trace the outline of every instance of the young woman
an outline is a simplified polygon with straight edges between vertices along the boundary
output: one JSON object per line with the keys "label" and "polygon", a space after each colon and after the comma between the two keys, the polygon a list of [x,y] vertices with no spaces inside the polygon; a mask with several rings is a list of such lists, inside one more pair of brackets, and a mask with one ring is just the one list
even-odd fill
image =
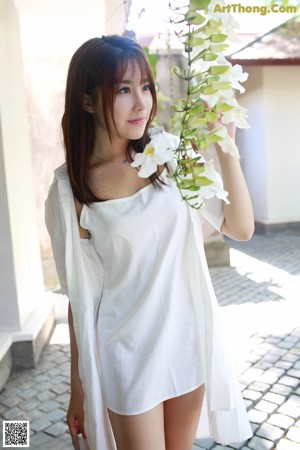
{"label": "young woman", "polygon": [[[79,448],[78,435],[82,434],[87,449],[96,450],[191,450],[195,437],[212,435],[217,442],[226,443],[247,439],[251,433],[242,398],[232,371],[220,331],[217,305],[211,284],[204,254],[199,213],[183,201],[171,176],[172,164],[162,164],[150,178],[141,178],[137,169],[130,164],[149,141],[149,127],[156,111],[156,98],[154,80],[146,57],[141,47],[132,39],[116,36],[90,39],[76,51],[70,63],[62,124],[67,162],[56,170],[46,203],[46,222],[51,238],[54,255],[62,290],[69,298],[69,320],[71,351],[71,394],[67,420],[74,447]],[[224,186],[229,193],[230,205],[213,198],[201,211],[218,230],[234,239],[248,240],[253,232],[253,216],[251,202],[238,159],[217,150]],[[176,147],[177,138],[164,132],[166,140]],[[231,123],[229,132],[234,138],[235,129]]]}

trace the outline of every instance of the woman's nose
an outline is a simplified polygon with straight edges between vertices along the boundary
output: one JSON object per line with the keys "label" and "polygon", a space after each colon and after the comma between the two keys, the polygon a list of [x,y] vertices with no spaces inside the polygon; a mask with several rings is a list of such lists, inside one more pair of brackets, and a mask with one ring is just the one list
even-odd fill
{"label": "woman's nose", "polygon": [[144,110],[146,107],[145,99],[143,97],[141,93],[137,93],[135,100],[135,108],[138,110]]}

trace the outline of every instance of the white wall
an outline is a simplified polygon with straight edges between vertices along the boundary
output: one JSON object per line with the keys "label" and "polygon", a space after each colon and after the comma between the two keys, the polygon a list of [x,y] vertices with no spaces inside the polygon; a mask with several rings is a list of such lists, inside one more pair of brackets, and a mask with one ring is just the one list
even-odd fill
{"label": "white wall", "polygon": [[266,123],[266,135],[268,168],[270,173],[268,179],[268,219],[269,223],[291,222],[300,221],[300,106],[300,66],[288,66],[276,67],[273,66],[269,67],[264,67],[264,84],[266,111],[265,121]]}
{"label": "white wall", "polygon": [[267,183],[268,177],[267,156],[265,151],[266,141],[265,106],[264,102],[263,79],[263,68],[259,67],[246,67],[244,70],[249,73],[249,78],[244,85],[246,92],[238,98],[240,104],[248,109],[248,121],[251,127],[250,129],[242,130],[238,130],[239,144],[241,155],[241,162],[252,200],[256,220],[264,222],[268,214],[268,206]]}
{"label": "white wall", "polygon": [[22,64],[18,18],[15,6],[11,0],[0,0],[0,65],[1,69],[0,88],[0,109],[1,113],[0,122],[1,130],[0,137],[1,141],[0,148],[0,176],[1,234],[0,309],[0,330],[16,330],[22,327],[37,306],[43,289],[43,284],[35,210],[29,131],[27,115],[23,68]]}
{"label": "white wall", "polygon": [[300,221],[300,124],[300,91],[300,66],[246,66],[245,71],[249,73],[249,79],[244,85],[247,91],[239,97],[240,104],[248,109],[248,119],[251,129],[240,131],[242,163],[245,175],[252,199],[256,221],[266,224],[296,222]]}

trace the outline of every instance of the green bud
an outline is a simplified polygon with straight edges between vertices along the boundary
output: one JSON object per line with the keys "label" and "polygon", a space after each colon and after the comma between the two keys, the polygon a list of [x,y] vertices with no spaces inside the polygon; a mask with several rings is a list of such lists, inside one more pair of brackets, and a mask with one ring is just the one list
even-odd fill
{"label": "green bud", "polygon": [[213,43],[221,43],[225,41],[227,37],[227,35],[225,34],[219,33],[215,33],[210,36],[210,41]]}
{"label": "green bud", "polygon": [[211,75],[220,75],[226,72],[229,68],[229,66],[221,65],[219,66],[211,66],[209,70],[209,71]]}
{"label": "green bud", "polygon": [[218,57],[218,55],[213,53],[207,52],[205,52],[203,56],[203,60],[206,61],[215,61]]}

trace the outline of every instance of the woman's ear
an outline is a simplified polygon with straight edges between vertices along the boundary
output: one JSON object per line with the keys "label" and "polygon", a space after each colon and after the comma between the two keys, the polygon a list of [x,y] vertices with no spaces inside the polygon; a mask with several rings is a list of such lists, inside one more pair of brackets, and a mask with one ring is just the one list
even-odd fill
{"label": "woman's ear", "polygon": [[93,103],[90,95],[84,94],[83,101],[83,108],[86,112],[91,113],[95,113]]}

